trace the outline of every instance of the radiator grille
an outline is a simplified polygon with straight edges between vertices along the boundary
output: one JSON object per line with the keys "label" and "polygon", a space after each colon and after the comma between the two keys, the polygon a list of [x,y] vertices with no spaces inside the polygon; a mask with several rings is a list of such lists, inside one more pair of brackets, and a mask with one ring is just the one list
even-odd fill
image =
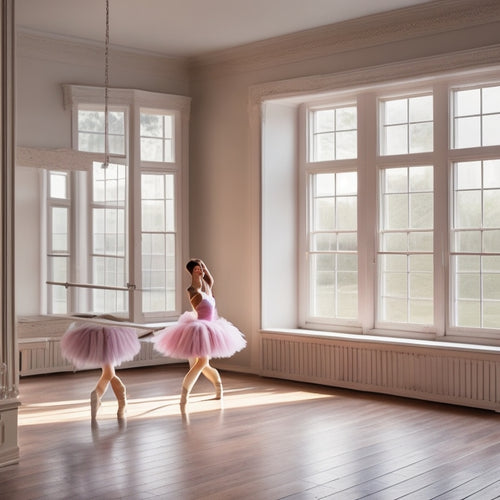
{"label": "radiator grille", "polygon": [[489,409],[500,410],[500,358],[488,352],[466,352],[442,349],[383,344],[338,341],[334,340],[283,338],[279,335],[269,336],[264,335],[262,342],[262,375],[361,390]]}

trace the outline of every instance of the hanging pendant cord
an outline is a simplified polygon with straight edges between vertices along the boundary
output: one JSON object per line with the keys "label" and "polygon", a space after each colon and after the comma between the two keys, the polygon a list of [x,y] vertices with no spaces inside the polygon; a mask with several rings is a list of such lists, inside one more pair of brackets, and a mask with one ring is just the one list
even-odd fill
{"label": "hanging pendant cord", "polygon": [[109,164],[109,144],[108,146],[109,138],[108,139],[109,131],[108,108],[109,88],[109,0],[106,0],[106,21],[105,44],[105,64],[104,87],[104,162],[103,167],[107,168]]}

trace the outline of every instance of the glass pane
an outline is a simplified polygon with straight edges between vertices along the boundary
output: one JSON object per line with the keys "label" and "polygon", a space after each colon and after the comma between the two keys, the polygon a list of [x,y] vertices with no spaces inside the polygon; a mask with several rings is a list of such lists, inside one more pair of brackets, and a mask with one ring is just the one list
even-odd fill
{"label": "glass pane", "polygon": [[387,169],[383,171],[384,181],[384,189],[386,193],[403,193],[407,192],[408,188],[408,168],[393,168],[391,169]]}
{"label": "glass pane", "polygon": [[481,228],[482,216],[481,191],[477,190],[475,191],[465,191],[457,192],[455,196],[455,228]]}
{"label": "glass pane", "polygon": [[409,247],[408,240],[408,234],[405,232],[398,232],[394,233],[381,233],[381,247],[380,251],[391,252],[404,252],[408,251]]}
{"label": "glass pane", "polygon": [[396,100],[390,100],[384,102],[384,125],[407,123],[408,119],[407,99],[400,99]]}
{"label": "glass pane", "polygon": [[314,119],[314,132],[319,133],[332,131],[334,130],[335,116],[335,111],[331,109],[327,110],[318,110],[313,113]]}
{"label": "glass pane", "polygon": [[409,133],[410,137],[409,138],[410,144],[409,148],[409,152],[412,153],[426,152],[433,151],[433,122],[427,123],[410,124]]}
{"label": "glass pane", "polygon": [[483,193],[483,227],[488,228],[496,228],[500,227],[500,189],[494,189],[490,190],[485,190]]}
{"label": "glass pane", "polygon": [[434,321],[434,311],[433,302],[429,300],[409,300],[409,322],[412,323],[426,325],[432,325]]}
{"label": "glass pane", "polygon": [[477,161],[470,162],[463,162],[455,164],[455,189],[459,190],[468,189],[476,189],[481,188],[482,184],[481,179],[481,162]]}
{"label": "glass pane", "polygon": [[141,138],[141,161],[155,161],[159,162],[163,161],[163,139],[145,138]]}
{"label": "glass pane", "polygon": [[[483,234],[483,251],[489,253],[500,253],[500,230],[494,230],[492,231],[485,231]],[[498,220],[497,223],[498,225]]]}
{"label": "glass pane", "polygon": [[49,196],[52,198],[61,199],[68,199],[67,184],[68,174],[64,172],[49,172],[50,185],[50,192]]}
{"label": "glass pane", "polygon": [[480,270],[481,261],[479,256],[455,256],[456,267],[456,272],[479,272]]}
{"label": "glass pane", "polygon": [[418,229],[433,228],[433,193],[416,193],[409,195],[410,207],[410,222],[409,227],[413,229]]}
{"label": "glass pane", "polygon": [[163,123],[162,116],[160,115],[141,113],[140,116],[140,135],[142,136],[163,137]]}
{"label": "glass pane", "polygon": [[478,328],[481,326],[481,318],[480,316],[481,312],[480,301],[473,301],[457,300],[456,305],[456,318],[457,326],[461,327],[465,327]]}
{"label": "glass pane", "polygon": [[477,147],[481,145],[481,121],[480,117],[471,117],[467,118],[459,118],[455,119],[454,138],[455,139],[454,144],[455,148],[462,148]]}
{"label": "glass pane", "polygon": [[158,231],[163,232],[166,228],[165,218],[166,217],[164,200],[143,200],[142,205],[142,231]]}
{"label": "glass pane", "polygon": [[337,250],[337,233],[320,233],[313,235],[313,239],[312,250],[315,251],[333,251]]}
{"label": "glass pane", "polygon": [[314,192],[315,196],[324,196],[333,195],[335,192],[335,174],[331,173],[325,174],[314,174]]}
{"label": "glass pane", "polygon": [[357,251],[357,237],[356,233],[339,233],[338,236],[338,251],[350,251],[354,252]]}
{"label": "glass pane", "polygon": [[314,205],[314,230],[322,231],[335,229],[335,200],[332,198],[321,198],[315,200]]}
{"label": "glass pane", "polygon": [[357,172],[345,172],[336,174],[337,185],[336,190],[336,195],[353,195],[357,194]]}
{"label": "glass pane", "polygon": [[382,264],[382,268],[387,272],[407,272],[407,257],[403,255],[383,255],[381,260]]}
{"label": "glass pane", "polygon": [[98,111],[78,110],[78,131],[97,132],[104,133],[105,126],[104,123],[104,111]]}
{"label": "glass pane", "polygon": [[52,233],[52,237],[51,252],[66,252],[69,250],[68,217],[68,209],[64,207],[52,207],[51,211]]}
{"label": "glass pane", "polygon": [[500,86],[493,87],[489,87],[483,88],[482,93],[483,102],[482,111],[484,114],[491,113],[500,113]]}
{"label": "glass pane", "polygon": [[483,298],[486,300],[495,300],[500,301],[500,274],[492,274],[484,273],[483,276]]}
{"label": "glass pane", "polygon": [[478,89],[455,91],[454,108],[454,116],[465,116],[476,115],[480,114],[481,110],[480,90]]}
{"label": "glass pane", "polygon": [[389,155],[404,154],[408,154],[408,146],[407,125],[396,125],[396,126],[385,127],[385,146],[383,149],[384,154]]}
{"label": "glass pane", "polygon": [[425,96],[414,97],[409,100],[409,121],[412,122],[433,121],[433,95],[427,95]]}
{"label": "glass pane", "polygon": [[484,188],[500,188],[500,160],[487,160],[483,162],[483,170],[484,168],[483,176],[484,176],[483,180]]}
{"label": "glass pane", "polygon": [[483,138],[482,145],[485,146],[497,145],[500,144],[500,114],[484,116],[482,121],[483,127]]}
{"label": "glass pane", "polygon": [[351,131],[349,132],[338,132],[336,135],[336,159],[348,159],[357,157],[357,131]]}
{"label": "glass pane", "polygon": [[483,307],[483,328],[500,328],[500,302],[496,301],[485,301]]}
{"label": "glass pane", "polygon": [[314,140],[314,156],[313,154],[314,161],[326,161],[334,159],[335,138],[334,133],[322,133],[324,134],[315,135]]}
{"label": "glass pane", "polygon": [[352,130],[357,129],[357,111],[356,107],[348,107],[344,108],[340,108],[336,110],[336,131],[345,130]]}
{"label": "glass pane", "polygon": [[406,298],[402,299],[392,298],[384,298],[382,304],[382,309],[381,313],[382,319],[389,322],[402,323],[408,323],[408,317],[407,302]]}
{"label": "glass pane", "polygon": [[429,166],[423,166],[421,167],[410,168],[409,173],[409,191],[412,192],[426,191],[433,192],[433,167]]}
{"label": "glass pane", "polygon": [[408,196],[404,194],[392,194],[384,196],[384,227],[386,230],[406,228],[409,228],[408,219]]}
{"label": "glass pane", "polygon": [[356,197],[337,197],[337,216],[336,225],[337,229],[344,230],[356,230],[357,226],[357,201]]}
{"label": "glass pane", "polygon": [[427,232],[414,232],[410,233],[408,239],[409,243],[408,250],[412,252],[433,252],[433,231]]}
{"label": "glass pane", "polygon": [[481,231],[457,231],[455,234],[455,246],[454,251],[459,252],[467,252],[472,253],[481,252]]}

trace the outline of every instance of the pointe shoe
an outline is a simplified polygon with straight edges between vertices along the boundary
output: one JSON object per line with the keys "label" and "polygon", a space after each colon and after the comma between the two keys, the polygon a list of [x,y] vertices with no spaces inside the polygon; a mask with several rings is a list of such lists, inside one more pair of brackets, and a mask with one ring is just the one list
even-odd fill
{"label": "pointe shoe", "polygon": [[186,405],[188,401],[188,395],[189,397],[188,391],[187,389],[183,387],[182,390],[180,402],[180,405]]}
{"label": "pointe shoe", "polygon": [[92,420],[96,419],[97,412],[99,408],[101,405],[101,398],[96,391],[97,390],[95,390],[91,392],[90,398],[91,412],[91,416]]}
{"label": "pointe shoe", "polygon": [[222,399],[223,395],[223,389],[222,382],[216,382],[215,386],[216,392],[215,399],[218,400]]}
{"label": "pointe shoe", "polygon": [[122,398],[118,399],[118,406],[117,417],[118,419],[122,419],[126,417],[127,399],[125,394]]}

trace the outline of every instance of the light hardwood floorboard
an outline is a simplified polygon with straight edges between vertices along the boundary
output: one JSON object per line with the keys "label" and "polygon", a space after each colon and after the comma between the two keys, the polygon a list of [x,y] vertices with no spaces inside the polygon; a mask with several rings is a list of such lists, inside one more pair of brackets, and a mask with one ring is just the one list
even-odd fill
{"label": "light hardwood floorboard", "polygon": [[116,402],[110,388],[105,395],[96,426],[90,424],[89,395],[99,375],[98,370],[21,378],[19,426],[20,463],[0,469],[0,496],[1,500],[60,499],[177,499],[242,500],[377,499],[492,499],[500,496],[500,416],[493,412],[277,380],[250,375],[221,372],[225,391],[223,402],[214,399],[211,385],[203,378],[197,382],[185,415],[179,410],[179,390],[188,365],[180,364],[118,371],[129,393],[128,419],[122,424],[116,418]]}

